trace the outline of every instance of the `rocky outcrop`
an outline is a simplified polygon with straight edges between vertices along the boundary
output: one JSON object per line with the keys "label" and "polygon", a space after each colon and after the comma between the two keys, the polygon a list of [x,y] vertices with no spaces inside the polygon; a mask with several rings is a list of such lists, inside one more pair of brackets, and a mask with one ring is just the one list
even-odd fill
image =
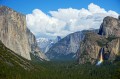
{"label": "rocky outcrop", "polygon": [[103,35],[107,37],[111,36],[120,37],[120,20],[119,19],[108,16],[104,18],[103,22],[100,27],[99,32],[100,35]]}
{"label": "rocky outcrop", "polygon": [[[38,52],[37,54],[41,59],[40,55],[41,56],[44,56],[40,54],[42,54],[38,48],[35,36],[33,35],[27,27],[26,22],[26,16],[11,9],[5,6],[0,6],[0,39],[4,45],[13,51],[17,54],[29,60],[31,60],[30,53],[31,52]],[[45,57],[41,57],[43,58]]]}
{"label": "rocky outcrop", "polygon": [[[108,60],[112,62],[119,58],[120,56],[120,43],[119,28],[119,20],[112,17],[105,17],[105,20],[104,18],[103,22],[100,27],[99,32],[98,34],[90,32],[87,32],[85,35],[85,37],[83,41],[81,41],[79,50],[77,51],[78,61],[81,64],[89,63],[94,64],[97,62],[100,57],[100,52],[102,52],[103,60]],[[100,50],[103,49],[102,51]]]}

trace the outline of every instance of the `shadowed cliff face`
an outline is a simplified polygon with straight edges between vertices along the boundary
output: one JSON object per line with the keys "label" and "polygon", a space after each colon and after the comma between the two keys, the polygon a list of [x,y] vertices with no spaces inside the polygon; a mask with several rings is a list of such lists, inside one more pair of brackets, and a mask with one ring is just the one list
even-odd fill
{"label": "shadowed cliff face", "polygon": [[29,45],[31,53],[32,54],[37,57],[41,60],[47,60],[48,61],[49,60],[45,54],[41,52],[36,40],[36,38],[31,31],[27,28],[27,31],[26,31]]}
{"label": "shadowed cliff face", "polygon": [[31,31],[27,28],[26,32],[27,34],[28,42],[31,49],[31,51],[35,51],[36,50],[38,46],[37,47],[37,42],[35,36],[34,36],[32,32],[31,34]]}
{"label": "shadowed cliff face", "polygon": [[120,56],[120,44],[119,40],[120,42],[119,29],[119,20],[111,17],[105,17],[105,19],[104,19],[102,24],[99,30],[99,33],[98,34],[90,32],[87,32],[85,35],[85,39],[80,43],[80,47],[78,51],[77,52],[78,58],[78,62],[81,64],[89,63],[94,64],[98,62],[100,58],[100,56],[99,56],[101,48],[103,48],[102,57],[103,55],[103,63],[104,61],[104,60],[108,60],[112,62],[114,62],[117,58],[118,57]]}

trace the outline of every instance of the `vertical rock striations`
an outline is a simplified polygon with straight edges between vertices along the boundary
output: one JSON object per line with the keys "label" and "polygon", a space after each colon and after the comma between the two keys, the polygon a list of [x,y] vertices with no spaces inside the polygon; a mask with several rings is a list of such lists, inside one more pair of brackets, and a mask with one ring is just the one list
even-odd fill
{"label": "vertical rock striations", "polygon": [[31,60],[30,55],[30,49],[26,33],[26,27],[27,29],[26,24],[26,18],[25,16],[21,14],[16,12],[9,8],[4,6],[1,6],[0,9],[0,39],[3,43],[3,44],[12,50],[16,53],[29,60]]}
{"label": "vertical rock striations", "polygon": [[40,58],[41,52],[38,49],[38,48],[35,36],[33,35],[27,27],[26,24],[26,19],[25,15],[24,15],[20,13],[16,12],[13,10],[5,6],[0,6],[0,39],[4,45],[19,55],[29,60],[31,60],[30,53],[31,52],[36,52],[34,51],[38,52],[39,51],[39,53],[36,54],[39,54],[40,54],[40,55],[38,55]]}

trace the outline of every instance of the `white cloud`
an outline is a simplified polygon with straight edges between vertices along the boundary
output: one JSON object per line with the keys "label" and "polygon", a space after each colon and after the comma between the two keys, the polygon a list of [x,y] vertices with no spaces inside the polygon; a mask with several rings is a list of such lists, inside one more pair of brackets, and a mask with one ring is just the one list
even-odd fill
{"label": "white cloud", "polygon": [[99,7],[99,6],[92,3],[89,5],[88,6],[89,13],[90,11],[92,14],[99,13],[107,13],[105,10],[105,9]]}
{"label": "white cloud", "polygon": [[42,12],[41,10],[37,9],[33,10],[33,12],[32,13],[27,15],[26,19],[27,21],[27,25],[33,33],[37,35],[39,33],[43,34],[50,37],[50,36],[54,37],[55,36],[64,36],[70,33],[86,29],[93,28],[99,28],[100,24],[101,24],[104,17],[107,16],[112,16],[117,18],[118,17],[118,13],[115,13],[117,12],[111,10],[107,11],[103,8],[99,7],[99,6],[92,3],[88,5],[88,9],[83,8],[81,9],[65,8],[67,9],[58,9],[58,11],[49,11],[50,15],[48,15]]}

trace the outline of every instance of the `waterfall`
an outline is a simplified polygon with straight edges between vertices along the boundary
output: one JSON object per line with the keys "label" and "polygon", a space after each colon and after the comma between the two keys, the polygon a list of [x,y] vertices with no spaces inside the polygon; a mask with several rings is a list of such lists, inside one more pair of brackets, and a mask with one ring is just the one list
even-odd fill
{"label": "waterfall", "polygon": [[103,61],[103,52],[104,48],[101,48],[100,52],[100,56],[99,60],[96,65],[100,65]]}

